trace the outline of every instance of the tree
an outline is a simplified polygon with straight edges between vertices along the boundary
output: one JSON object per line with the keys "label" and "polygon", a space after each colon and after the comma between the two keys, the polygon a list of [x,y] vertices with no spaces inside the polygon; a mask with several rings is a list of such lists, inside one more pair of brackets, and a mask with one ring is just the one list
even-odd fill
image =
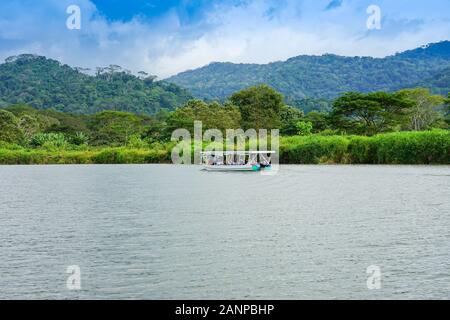
{"label": "tree", "polygon": [[126,145],[127,142],[132,135],[140,135],[144,132],[145,128],[143,125],[144,118],[134,114],[130,113],[115,111],[103,111],[103,112],[93,115],[89,125],[90,128],[93,133],[92,140],[97,145],[105,144],[118,145]]}
{"label": "tree", "polygon": [[305,120],[311,122],[313,127],[312,131],[313,133],[317,133],[325,130],[328,129],[329,125],[329,117],[327,113],[323,112],[315,111],[311,111],[305,116]]}
{"label": "tree", "polygon": [[293,135],[297,134],[297,123],[304,118],[304,112],[296,108],[290,106],[284,105],[281,109],[280,114],[281,122],[281,126],[280,133],[283,135]]}
{"label": "tree", "polygon": [[39,132],[40,128],[40,127],[39,123],[37,119],[27,114],[23,114],[18,121],[18,126],[23,133],[24,137],[28,140],[35,134]]}
{"label": "tree", "polygon": [[1,95],[0,102],[0,107],[5,107],[14,104],[26,104],[38,109],[53,109],[67,113],[82,114],[93,114],[105,110],[116,110],[150,115],[156,113],[162,108],[173,110],[187,102],[192,97],[186,90],[163,81],[155,81],[154,77],[140,73],[139,77],[130,74],[116,65],[96,69],[95,76],[83,73],[83,69],[70,67],[44,57],[26,57],[22,56],[8,59],[9,63],[0,64],[0,91]]}
{"label": "tree", "polygon": [[331,115],[331,119],[334,126],[349,133],[372,135],[377,133],[399,129],[404,122],[406,114],[412,106],[412,101],[408,99],[402,94],[396,93],[376,92],[367,94],[355,92],[348,92],[334,101]]}
{"label": "tree", "polygon": [[267,85],[259,85],[237,92],[231,96],[230,101],[239,108],[242,119],[242,126],[244,130],[251,128],[256,130],[261,129],[268,129],[280,128],[281,124],[280,112],[284,104],[282,95]]}
{"label": "tree", "polygon": [[400,94],[411,101],[412,106],[408,111],[408,115],[409,121],[407,129],[416,131],[420,131],[428,129],[434,126],[440,126],[439,122],[443,122],[444,115],[438,108],[442,106],[445,101],[443,97],[439,95],[434,95],[430,94],[430,90],[425,88],[415,88],[413,89],[407,89],[399,91]]}
{"label": "tree", "polygon": [[20,143],[23,138],[23,134],[18,125],[18,119],[14,115],[14,114],[8,111],[0,109],[0,140],[9,143]]}
{"label": "tree", "polygon": [[313,127],[312,123],[308,121],[299,121],[296,126],[297,128],[297,134],[301,136],[306,136],[311,134]]}
{"label": "tree", "polygon": [[220,129],[223,133],[227,129],[235,129],[239,128],[241,117],[239,110],[237,107],[228,102],[222,105],[217,102],[207,103],[200,100],[191,100],[183,107],[178,109],[170,114],[167,120],[168,126],[168,130],[172,131],[179,128],[184,128],[193,132],[194,125],[194,121],[202,121],[202,130],[213,129]]}

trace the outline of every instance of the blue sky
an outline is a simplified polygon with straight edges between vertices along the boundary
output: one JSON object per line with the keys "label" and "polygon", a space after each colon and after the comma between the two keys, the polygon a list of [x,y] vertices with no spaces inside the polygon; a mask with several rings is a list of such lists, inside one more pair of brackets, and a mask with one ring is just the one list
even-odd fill
{"label": "blue sky", "polygon": [[[185,70],[200,67],[214,61],[229,61],[237,63],[266,63],[279,60],[284,60],[296,55],[332,53],[353,56],[362,55],[380,57],[433,42],[450,39],[450,1],[444,0],[216,0],[1,0],[0,5],[0,59],[22,53],[34,53],[57,59],[70,65],[93,68],[110,64],[118,64],[134,72],[142,70],[163,78]],[[81,30],[70,30],[65,26],[68,15],[65,11],[69,5],[78,5],[81,9]],[[367,9],[372,3],[381,9],[381,30],[369,30],[365,24],[369,16]]]}

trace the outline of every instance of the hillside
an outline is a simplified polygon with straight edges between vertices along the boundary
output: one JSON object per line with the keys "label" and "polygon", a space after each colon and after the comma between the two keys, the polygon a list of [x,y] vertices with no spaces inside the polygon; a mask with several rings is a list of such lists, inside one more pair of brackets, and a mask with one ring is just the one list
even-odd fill
{"label": "hillside", "polygon": [[450,83],[438,80],[439,86],[433,88],[433,81],[434,77],[441,78],[440,72],[450,66],[450,41],[444,41],[394,55],[384,58],[360,57],[346,57],[329,54],[318,56],[298,56],[283,62],[276,62],[264,65],[250,64],[214,63],[198,69],[184,72],[172,77],[167,80],[190,90],[195,97],[210,99],[222,99],[243,88],[260,83],[266,83],[283,93],[289,101],[298,101],[307,98],[332,99],[344,92],[351,91],[367,92],[374,91],[392,91],[413,86],[419,83],[423,83],[426,78],[431,82],[425,84],[432,87],[434,91],[443,92],[450,91]]}
{"label": "hillside", "polygon": [[450,67],[438,72],[432,77],[418,83],[417,86],[430,88],[432,91],[438,94],[445,95],[449,92],[450,92]]}
{"label": "hillside", "polygon": [[83,114],[89,114],[108,109],[132,112],[140,114],[152,114],[163,108],[172,110],[181,105],[191,98],[189,93],[176,85],[162,81],[154,81],[154,77],[139,78],[133,75],[117,66],[111,66],[107,68],[98,69],[95,76],[88,75],[66,65],[62,65],[57,61],[34,55],[21,55],[6,59],[6,62],[0,65],[0,107],[5,107],[12,104],[25,103],[39,109],[53,108],[59,111]]}

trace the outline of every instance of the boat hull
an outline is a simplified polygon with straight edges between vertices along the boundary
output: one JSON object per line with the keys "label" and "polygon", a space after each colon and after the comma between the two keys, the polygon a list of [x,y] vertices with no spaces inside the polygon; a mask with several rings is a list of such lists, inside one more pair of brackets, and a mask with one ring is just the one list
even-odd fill
{"label": "boat hull", "polygon": [[261,166],[257,165],[205,165],[203,166],[206,171],[223,171],[221,172],[230,171],[259,171]]}

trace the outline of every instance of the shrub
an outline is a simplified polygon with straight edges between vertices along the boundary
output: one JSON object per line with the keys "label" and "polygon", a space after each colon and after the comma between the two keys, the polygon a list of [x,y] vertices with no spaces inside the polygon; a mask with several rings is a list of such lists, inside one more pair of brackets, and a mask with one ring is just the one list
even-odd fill
{"label": "shrub", "polygon": [[285,139],[281,141],[280,152],[280,160],[284,163],[313,164],[326,162],[339,163],[346,163],[346,153],[349,142],[348,138],[343,136],[332,136],[328,137],[314,136],[301,137],[299,136]]}
{"label": "shrub", "polygon": [[[280,163],[291,164],[344,163],[363,164],[450,164],[450,131],[442,130],[434,130],[423,132],[402,132],[376,135],[372,137],[354,136],[322,136],[318,135],[286,137],[280,139]],[[90,163],[105,164],[152,163],[170,163],[171,149],[177,143],[173,142],[164,145],[157,143],[153,144],[146,149],[114,148],[92,149],[86,147],[77,147],[73,150],[56,149],[56,145],[60,146],[65,145],[61,135],[45,135],[35,135],[32,139],[35,145],[42,145],[46,147],[51,144],[52,148],[27,149],[15,144],[0,142],[0,164],[86,164]]]}
{"label": "shrub", "polygon": [[373,142],[373,138],[362,136],[352,136],[349,143],[347,152],[348,154],[349,162],[353,164],[369,164],[376,163],[375,156],[376,151],[375,146]]}
{"label": "shrub", "polygon": [[34,147],[44,147],[48,149],[61,149],[66,147],[68,143],[65,136],[61,133],[38,133],[32,137],[30,141],[30,145]]}
{"label": "shrub", "polygon": [[89,138],[85,133],[81,132],[76,132],[75,135],[72,136],[70,140],[71,143],[78,146],[87,145],[89,140]]}
{"label": "shrub", "polygon": [[302,136],[306,136],[311,135],[311,134],[313,128],[313,126],[312,122],[306,121],[300,121],[296,123],[297,133],[298,135]]}
{"label": "shrub", "polygon": [[146,142],[142,140],[142,138],[138,135],[133,135],[129,137],[127,141],[127,147],[133,149],[140,149],[144,148],[148,146]]}
{"label": "shrub", "polygon": [[376,163],[403,164],[450,164],[450,131],[444,130],[432,130],[434,131],[414,132],[404,132],[379,135],[373,137],[376,150]]}

